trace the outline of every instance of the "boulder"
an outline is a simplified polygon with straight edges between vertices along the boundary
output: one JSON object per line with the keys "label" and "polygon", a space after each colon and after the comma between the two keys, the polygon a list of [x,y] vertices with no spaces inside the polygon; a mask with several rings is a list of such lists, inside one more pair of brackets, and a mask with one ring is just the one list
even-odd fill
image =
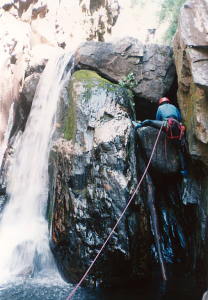
{"label": "boulder", "polygon": [[[152,159],[150,168],[151,168],[153,172],[161,176],[164,175],[173,175],[178,173],[180,169],[180,164],[178,154],[178,149],[171,140],[167,138],[165,133],[161,132],[156,148],[155,152]],[[138,136],[139,149],[139,153],[143,153],[143,158],[144,156],[145,161],[149,161],[159,130],[157,129],[149,127],[144,127],[137,130]]]}
{"label": "boulder", "polygon": [[[135,188],[144,171],[145,166],[150,157],[158,133],[156,129],[150,127],[138,129],[137,139],[131,125],[131,120],[134,116],[134,110],[131,92],[102,78],[93,71],[83,70],[74,73],[70,81],[69,94],[63,96],[59,110],[59,118],[57,122],[57,129],[58,133],[50,155],[50,202],[49,215],[51,231],[51,247],[60,272],[66,281],[73,282],[78,282],[94,258],[116,222]],[[85,285],[90,286],[94,285],[113,286],[144,279],[149,276],[149,266],[152,262],[152,255],[157,260],[157,250],[154,245],[152,230],[150,222],[150,211],[156,209],[161,232],[161,243],[164,254],[164,262],[171,263],[183,260],[186,254],[185,249],[187,219],[184,215],[183,206],[178,189],[180,182],[177,175],[180,167],[176,147],[167,139],[162,131],[150,168],[151,180],[151,194],[149,189],[150,185],[144,180],[143,185],[119,224],[102,255],[98,260],[85,281]]]}
{"label": "boulder", "polygon": [[[126,90],[99,77],[95,72],[82,70],[74,73],[70,81],[68,110],[65,109],[65,122],[60,122],[60,126],[64,125],[63,134],[54,144],[50,157],[50,193],[51,213],[49,217],[51,221],[51,247],[61,273],[66,280],[72,282],[78,282],[91,263],[121,214],[137,183],[134,135],[131,126],[131,119],[133,115],[131,93]],[[121,285],[136,277],[144,278],[148,273],[148,263],[150,259],[150,254],[148,250],[151,240],[151,233],[148,215],[139,195],[134,200],[133,207],[137,207],[136,211],[131,209],[125,214],[114,233],[102,255],[98,260],[85,282],[88,286],[97,284],[110,285]]]}
{"label": "boulder", "polygon": [[86,42],[78,48],[75,54],[75,63],[80,70],[84,68],[95,70],[104,77],[114,82],[118,82],[124,79],[130,74],[133,73],[135,78],[135,85],[132,90],[141,98],[145,99],[149,102],[157,102],[160,97],[166,95],[173,83],[175,75],[175,68],[173,60],[173,53],[171,47],[167,46],[161,46],[152,44],[144,45],[138,40],[134,38],[128,37],[129,38],[124,38],[114,43]]}

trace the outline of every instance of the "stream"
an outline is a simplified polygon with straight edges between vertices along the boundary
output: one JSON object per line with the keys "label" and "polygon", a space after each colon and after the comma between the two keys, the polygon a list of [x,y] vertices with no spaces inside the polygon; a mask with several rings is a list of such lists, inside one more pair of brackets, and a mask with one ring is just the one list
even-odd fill
{"label": "stream", "polygon": [[[158,280],[153,280],[153,282],[148,284],[144,284],[143,287],[137,288],[130,288],[97,289],[80,288],[74,296],[72,300],[150,300],[201,300],[203,293],[193,280],[188,277],[185,278],[178,275],[177,279],[173,279],[164,284],[163,282],[158,282]],[[20,279],[5,285],[1,285],[0,290],[0,299],[3,300],[55,300],[66,300],[73,287],[71,284],[67,284],[60,279],[53,280],[49,278],[36,279]]]}

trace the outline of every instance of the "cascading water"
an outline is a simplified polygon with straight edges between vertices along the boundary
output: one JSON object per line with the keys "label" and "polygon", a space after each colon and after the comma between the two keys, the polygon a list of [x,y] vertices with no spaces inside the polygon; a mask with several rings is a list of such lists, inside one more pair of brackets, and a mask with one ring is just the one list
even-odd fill
{"label": "cascading water", "polygon": [[51,141],[54,129],[55,118],[59,96],[64,83],[69,78],[72,68],[66,72],[66,67],[70,57],[65,55],[48,62],[37,87],[32,106],[25,130],[17,146],[14,158],[7,177],[7,189],[9,200],[4,210],[0,225],[0,282],[9,280],[13,277],[20,276],[34,276],[45,271],[49,272],[54,269],[52,256],[49,248],[48,237],[48,225],[45,218],[48,194],[48,159]]}

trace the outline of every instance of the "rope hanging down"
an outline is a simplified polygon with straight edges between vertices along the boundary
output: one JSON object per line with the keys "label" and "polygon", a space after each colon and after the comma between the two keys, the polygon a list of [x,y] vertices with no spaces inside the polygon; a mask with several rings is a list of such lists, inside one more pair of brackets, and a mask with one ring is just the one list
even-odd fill
{"label": "rope hanging down", "polygon": [[120,221],[128,208],[138,190],[148,170],[156,148],[163,126],[161,126],[154,144],[151,155],[148,162],[143,174],[137,186],[127,204],[117,221],[109,235],[100,249],[94,259],[81,279],[66,299],[67,300],[73,299],[72,298],[84,280],[87,276],[93,266],[105,247],[109,240],[113,234]]}

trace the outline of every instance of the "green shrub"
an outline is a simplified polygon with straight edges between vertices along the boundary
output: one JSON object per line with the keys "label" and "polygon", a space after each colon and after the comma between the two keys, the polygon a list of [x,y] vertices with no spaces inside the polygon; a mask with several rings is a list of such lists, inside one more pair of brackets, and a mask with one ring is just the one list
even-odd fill
{"label": "green shrub", "polygon": [[138,83],[136,79],[135,80],[135,76],[134,73],[129,73],[128,75],[121,80],[120,79],[119,84],[122,88],[123,87],[127,88],[132,89],[138,85]]}

